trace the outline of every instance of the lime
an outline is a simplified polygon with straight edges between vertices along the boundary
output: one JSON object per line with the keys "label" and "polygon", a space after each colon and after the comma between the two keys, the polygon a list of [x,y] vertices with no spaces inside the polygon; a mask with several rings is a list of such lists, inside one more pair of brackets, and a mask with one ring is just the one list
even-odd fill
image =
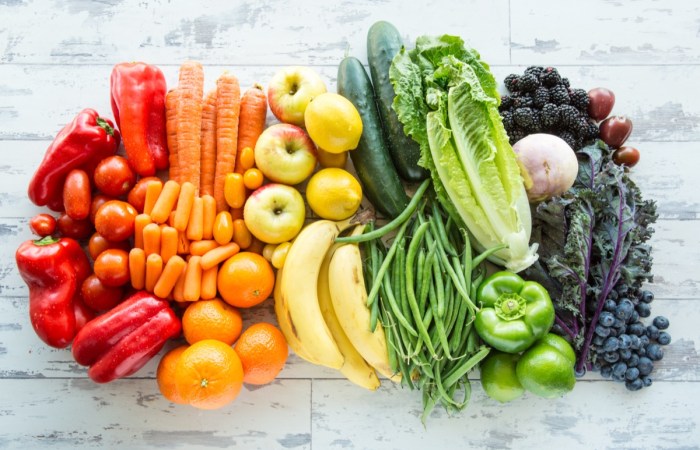
{"label": "lime", "polygon": [[360,185],[353,175],[343,169],[335,168],[325,168],[313,175],[309,180],[306,191],[306,197],[309,205],[315,214],[325,219],[334,220],[342,220],[350,217],[356,212],[362,199],[362,190]]}
{"label": "lime", "polygon": [[333,93],[324,93],[314,97],[305,110],[304,121],[308,133],[316,145],[331,153],[339,153],[355,149],[359,143],[363,127],[359,113],[352,103],[341,95]]}

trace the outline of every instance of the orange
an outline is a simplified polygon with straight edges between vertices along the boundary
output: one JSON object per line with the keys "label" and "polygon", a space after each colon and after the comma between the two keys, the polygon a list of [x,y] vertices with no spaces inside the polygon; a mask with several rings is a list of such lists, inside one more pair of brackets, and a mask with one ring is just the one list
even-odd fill
{"label": "orange", "polygon": [[215,409],[223,407],[234,400],[238,395],[241,389],[243,380],[243,371],[240,359],[231,346],[220,341],[209,339],[197,342],[186,349],[179,358],[175,368],[175,384],[177,391],[185,402],[200,409]]}
{"label": "orange", "polygon": [[232,345],[241,334],[242,326],[242,319],[238,310],[219,299],[215,298],[210,300],[201,300],[190,304],[185,311],[182,318],[182,325],[184,337],[189,344],[193,344],[204,339],[214,339]]}
{"label": "orange", "polygon": [[162,395],[171,402],[181,404],[187,403],[179,394],[175,385],[175,368],[179,359],[182,354],[188,347],[187,345],[182,345],[167,352],[161,359],[158,366],[156,376],[159,389]]}
{"label": "orange", "polygon": [[288,350],[286,339],[280,330],[271,324],[262,322],[250,326],[241,335],[236,345],[235,349],[241,360],[243,367],[245,383],[260,385],[273,381],[283,368],[287,360]]}
{"label": "orange", "polygon": [[270,263],[259,254],[245,251],[238,253],[224,262],[219,269],[217,277],[217,284],[218,290],[223,300],[235,307],[246,308],[254,306],[262,302],[271,295],[274,285],[275,276]]}

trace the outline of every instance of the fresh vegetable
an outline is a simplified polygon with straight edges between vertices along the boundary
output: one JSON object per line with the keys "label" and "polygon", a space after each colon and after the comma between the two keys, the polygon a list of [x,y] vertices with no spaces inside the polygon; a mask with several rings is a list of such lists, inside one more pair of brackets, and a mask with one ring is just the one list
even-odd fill
{"label": "fresh vegetable", "polygon": [[111,242],[123,241],[134,235],[134,223],[137,213],[133,206],[126,202],[119,200],[111,200],[100,206],[95,216],[95,229],[106,239]]}
{"label": "fresh vegetable", "polygon": [[363,126],[361,137],[357,149],[349,153],[362,186],[362,190],[372,204],[383,214],[391,218],[398,216],[404,209],[409,201],[387,148],[370,80],[362,64],[356,57],[346,57],[340,64],[338,71],[337,89],[339,94],[351,101],[360,114]]}
{"label": "fresh vegetable", "polygon": [[72,170],[100,160],[117,152],[120,140],[120,133],[115,130],[111,121],[100,117],[94,109],[84,109],[68,124],[57,135],[47,150],[42,161],[33,176],[29,184],[28,195],[31,201],[38,206],[48,206],[57,211],[62,210],[63,204],[62,197],[64,181],[68,173]]}
{"label": "fresh vegetable", "polygon": [[217,153],[213,195],[217,204],[217,211],[221,212],[228,209],[225,199],[224,190],[225,179],[228,173],[233,172],[237,153],[238,132],[240,113],[240,88],[237,78],[231,74],[225,73],[218,78],[217,83],[216,116],[216,145]]}
{"label": "fresh vegetable", "polygon": [[544,336],[524,352],[517,363],[516,370],[517,378],[526,390],[544,398],[553,398],[562,396],[573,389],[575,382],[574,366],[576,359],[574,351],[570,344],[560,336],[551,333]]}
{"label": "fresh vegetable", "polygon": [[84,303],[90,308],[96,311],[106,311],[111,309],[121,302],[123,298],[124,291],[122,287],[109,287],[103,284],[97,276],[93,274],[86,278],[81,285],[81,296]]}
{"label": "fresh vegetable", "polygon": [[18,248],[15,255],[17,265],[20,275],[29,288],[29,306],[30,320],[36,333],[47,345],[57,348],[64,348],[70,344],[78,330],[74,298],[79,297],[81,285],[91,272],[89,262],[78,242],[70,238],[55,238],[48,236],[38,240],[29,240],[22,243]]}
{"label": "fresh vegetable", "polygon": [[260,84],[256,84],[244,92],[240,104],[240,115],[238,129],[238,136],[236,161],[234,167],[236,173],[243,173],[248,169],[252,167],[252,163],[242,162],[243,149],[254,149],[258,139],[265,127],[267,111],[267,98],[263,88]]}
{"label": "fresh vegetable", "polygon": [[146,194],[147,190],[147,186],[149,182],[154,181],[161,181],[156,177],[144,177],[140,178],[129,192],[127,198],[128,203],[132,205],[137,211],[140,214],[144,212]]}
{"label": "fresh vegetable", "polygon": [[104,251],[98,255],[94,262],[94,273],[103,284],[108,287],[117,287],[122,286],[128,283],[130,278],[128,252],[122,249],[113,248]]}
{"label": "fresh vegetable", "polygon": [[145,251],[142,249],[137,247],[130,250],[129,255],[129,269],[131,286],[137,290],[141,290],[145,288],[146,256]]}
{"label": "fresh vegetable", "polygon": [[128,376],[136,372],[161,350],[166,341],[178,335],[181,330],[181,323],[166,301],[144,291],[138,291],[116,307],[88,323],[78,334],[73,342],[72,353],[77,363],[84,366],[89,366],[88,375],[96,383],[104,383]]}
{"label": "fresh vegetable", "polygon": [[578,163],[575,153],[567,143],[560,138],[551,134],[537,133],[531,134],[520,140],[513,145],[521,170],[530,203],[539,202],[562,194],[572,187],[578,173]]}
{"label": "fresh vegetable", "polygon": [[370,72],[373,88],[377,102],[377,108],[380,116],[387,147],[400,177],[408,181],[421,181],[429,176],[429,172],[418,164],[421,155],[420,148],[417,143],[404,133],[404,129],[396,113],[392,108],[395,96],[394,90],[389,77],[390,66],[395,55],[399,52],[403,45],[401,37],[397,29],[391,24],[385,21],[380,21],[373,24],[368,31],[367,40],[367,53]]}
{"label": "fresh vegetable", "polygon": [[217,90],[211,90],[206,95],[203,101],[201,131],[201,161],[200,165],[201,171],[199,193],[201,195],[213,195],[214,191],[214,183],[217,155],[217,134],[216,130],[217,118]]}
{"label": "fresh vegetable", "polygon": [[620,148],[631,134],[633,128],[632,121],[628,118],[624,116],[614,116],[606,119],[600,124],[600,138],[610,147],[614,149]]}
{"label": "fresh vegetable", "polygon": [[36,215],[29,220],[29,225],[33,233],[34,233],[40,237],[45,237],[53,234],[56,229],[57,224],[55,218],[49,214],[43,213]]}
{"label": "fresh vegetable", "polygon": [[61,236],[79,240],[88,238],[95,230],[95,229],[91,221],[87,219],[82,219],[80,220],[72,218],[68,215],[64,213],[57,218],[57,230]]}
{"label": "fresh vegetable", "polygon": [[549,332],[554,322],[554,308],[547,290],[537,282],[524,280],[516,274],[503,271],[494,273],[484,280],[478,288],[476,300],[481,308],[477,314],[474,325],[480,337],[493,348],[508,353],[517,353],[523,351],[544,335]]}
{"label": "fresh vegetable", "polygon": [[121,132],[128,161],[134,172],[142,176],[154,176],[157,170],[167,169],[169,163],[166,133],[166,109],[165,105],[166,81],[162,72],[158,67],[140,62],[126,62],[115,65],[110,76],[110,89],[112,110],[118,127]]}
{"label": "fresh vegetable", "polygon": [[177,89],[171,89],[166,95],[165,107],[166,109],[166,130],[167,144],[169,152],[169,179],[180,182],[179,159],[177,145],[178,136],[177,135],[178,131],[177,126],[177,117],[179,104],[178,91]]}
{"label": "fresh vegetable", "polygon": [[588,113],[589,117],[596,121],[603,121],[611,112],[614,106],[615,100],[615,94],[610,90],[603,87],[598,87],[588,91],[589,102],[588,109]]}
{"label": "fresh vegetable", "polygon": [[94,173],[94,183],[96,188],[104,194],[113,197],[118,197],[127,194],[134,186],[136,182],[136,175],[129,165],[127,159],[118,155],[113,155],[102,160],[96,167]]}
{"label": "fresh vegetable", "polygon": [[192,206],[186,231],[186,236],[189,241],[197,241],[203,239],[203,202],[201,197],[195,197]]}
{"label": "fresh vegetable", "polygon": [[113,248],[117,248],[128,251],[131,247],[129,241],[110,242],[101,235],[95,231],[90,237],[88,241],[88,254],[94,261],[99,254],[108,249]]}
{"label": "fresh vegetable", "polygon": [[201,128],[204,75],[202,65],[195,61],[187,61],[181,65],[179,74],[177,110],[176,119],[178,171],[178,182],[188,181],[199,188],[200,184],[201,164]]}
{"label": "fresh vegetable", "polygon": [[490,255],[491,260],[513,271],[521,271],[537,260],[537,244],[530,246],[531,215],[526,193],[515,155],[510,145],[497,109],[499,101],[495,79],[476,51],[466,47],[459,37],[445,35],[440,37],[418,37],[415,49],[409,52],[404,49],[395,57],[391,67],[390,76],[396,92],[394,107],[404,126],[404,131],[420,144],[423,165],[430,170],[438,200],[454,219],[464,223],[473,237],[474,246],[481,251],[504,244],[508,246]]}
{"label": "fresh vegetable", "polygon": [[629,168],[633,167],[639,162],[640,156],[640,152],[636,148],[629,146],[624,146],[615,150],[612,156],[613,161],[618,165],[624,165]]}
{"label": "fresh vegetable", "polygon": [[89,178],[85,171],[78,169],[73,169],[67,174],[63,187],[63,201],[65,212],[67,215],[76,220],[82,220],[88,218],[90,210],[91,198],[91,188]]}

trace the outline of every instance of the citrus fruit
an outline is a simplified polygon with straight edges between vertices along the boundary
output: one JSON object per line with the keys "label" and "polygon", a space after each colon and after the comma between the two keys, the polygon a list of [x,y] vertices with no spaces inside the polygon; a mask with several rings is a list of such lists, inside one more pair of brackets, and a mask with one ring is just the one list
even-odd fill
{"label": "citrus fruit", "polygon": [[216,409],[224,406],[234,400],[240,392],[243,380],[243,370],[240,359],[231,346],[220,341],[209,339],[195,343],[182,352],[176,364],[174,373],[176,390],[185,402],[200,409]]}
{"label": "citrus fruit", "polygon": [[357,148],[363,129],[360,114],[352,103],[341,95],[327,92],[316,96],[307,106],[304,116],[305,125],[309,135],[316,145],[331,153],[339,153]]}
{"label": "citrus fruit", "polygon": [[217,278],[217,284],[219,292],[224,301],[233,306],[241,308],[249,308],[262,302],[271,295],[274,284],[274,274],[270,263],[261,255],[249,252],[240,252],[227,260],[220,266]]}
{"label": "citrus fruit", "polygon": [[182,345],[167,352],[161,359],[158,366],[156,374],[157,382],[160,392],[165,398],[174,403],[183,404],[187,403],[177,391],[175,381],[175,369],[181,355],[188,347],[187,345]]}
{"label": "citrus fruit", "polygon": [[232,345],[240,335],[242,328],[242,319],[238,310],[221,300],[216,298],[209,300],[201,300],[190,304],[185,311],[182,318],[182,326],[184,337],[190,345],[205,339],[215,339],[230,345]]}
{"label": "citrus fruit", "polygon": [[307,184],[306,195],[308,203],[314,213],[322,218],[332,220],[343,220],[353,215],[359,207],[362,199],[362,189],[359,183],[352,174],[342,169],[336,168],[325,168],[313,175]]}
{"label": "citrus fruit", "polygon": [[346,165],[348,157],[348,151],[338,153],[334,153],[328,152],[320,148],[317,148],[317,158],[319,163],[321,167],[326,168],[332,167],[339,168],[344,168]]}
{"label": "citrus fruit", "polygon": [[288,348],[286,340],[281,331],[272,324],[261,322],[250,326],[241,335],[235,347],[236,352],[239,356],[243,367],[244,376],[243,381],[250,384],[261,385],[273,381],[285,365],[288,354]]}

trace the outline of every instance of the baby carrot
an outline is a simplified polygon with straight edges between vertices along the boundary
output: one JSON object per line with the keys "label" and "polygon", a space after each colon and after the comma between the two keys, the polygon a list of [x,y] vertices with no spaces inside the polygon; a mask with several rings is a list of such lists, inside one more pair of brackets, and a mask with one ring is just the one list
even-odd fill
{"label": "baby carrot", "polygon": [[159,254],[155,253],[147,256],[146,262],[145,291],[152,292],[157,282],[161,275],[163,268],[163,261]]}
{"label": "baby carrot", "polygon": [[147,257],[152,254],[160,254],[161,242],[161,229],[158,224],[154,223],[150,223],[144,227],[143,232],[143,248]]}
{"label": "baby carrot", "polygon": [[189,254],[189,250],[190,242],[186,235],[186,231],[180,232],[178,230],[178,246],[177,253],[180,254]]}
{"label": "baby carrot", "polygon": [[198,240],[200,241],[195,241],[190,244],[190,255],[197,256],[201,256],[205,255],[205,254],[210,251],[220,246],[216,241],[212,240]]}
{"label": "baby carrot", "polygon": [[157,223],[163,223],[167,221],[178,199],[180,189],[180,185],[176,182],[172,180],[168,180],[164,185],[150,213],[152,220]]}
{"label": "baby carrot", "polygon": [[140,248],[132,248],[129,253],[129,268],[131,284],[134,289],[140,290],[144,288],[145,284],[146,258],[144,250]]}
{"label": "baby carrot", "polygon": [[181,182],[190,181],[198,190],[200,185],[201,161],[201,130],[204,75],[202,64],[195,61],[187,61],[181,65],[179,73],[177,119],[177,148],[179,172],[179,178]]}
{"label": "baby carrot", "polygon": [[241,249],[247,249],[252,243],[252,235],[245,224],[244,219],[237,219],[233,221],[233,238],[234,242],[238,244]]}
{"label": "baby carrot", "polygon": [[173,256],[177,255],[178,245],[178,231],[174,227],[166,226],[161,229],[160,254],[162,259],[166,265]]}
{"label": "baby carrot", "polygon": [[216,116],[217,156],[214,183],[214,195],[217,205],[217,211],[223,211],[228,209],[225,199],[224,192],[225,177],[228,173],[233,172],[236,159],[240,108],[240,88],[237,78],[231,74],[225,72],[217,80]]}
{"label": "baby carrot", "polygon": [[134,247],[138,248],[143,249],[143,230],[147,225],[152,223],[150,215],[146,214],[140,214],[135,217],[134,222]]}
{"label": "baby carrot", "polygon": [[[254,86],[246,90],[241,99],[239,128],[238,129],[238,149],[242,149],[246,148],[254,149],[258,139],[265,127],[265,123],[267,112],[267,99],[263,87],[256,83]],[[235,172],[243,174],[246,170],[240,165],[241,158],[236,158]],[[241,151],[240,155],[243,156]],[[252,167],[251,164],[248,168]]]}
{"label": "baby carrot", "polygon": [[209,195],[213,194],[214,178],[216,163],[216,90],[212,90],[205,95],[202,112],[201,137],[201,154],[200,195]]}
{"label": "baby carrot", "polygon": [[165,298],[169,296],[176,284],[187,264],[180,256],[175,255],[169,259],[164,268],[154,287],[153,292],[157,297]]}
{"label": "baby carrot", "polygon": [[201,265],[203,270],[207,270],[218,265],[220,263],[237,254],[240,250],[239,245],[234,242],[215,248],[209,251],[201,257]]}
{"label": "baby carrot", "polygon": [[173,227],[179,231],[185,231],[187,227],[195,197],[196,187],[191,183],[186,181],[181,184],[173,223]]}
{"label": "baby carrot", "polygon": [[181,271],[179,275],[175,285],[171,292],[173,299],[178,302],[184,302],[184,296],[183,298],[185,276],[187,264],[186,262]]}
{"label": "baby carrot", "polygon": [[188,225],[186,231],[186,236],[189,240],[196,241],[201,240],[203,236],[203,202],[200,196],[194,199],[194,203],[192,207]]}
{"label": "baby carrot", "polygon": [[242,208],[246,199],[246,191],[242,174],[236,173],[228,173],[225,178],[224,190],[224,194],[226,202],[231,208]]}
{"label": "baby carrot", "polygon": [[216,202],[212,195],[202,195],[203,211],[203,233],[202,238],[206,240],[207,239],[212,239],[213,235],[213,226],[216,215]]}
{"label": "baby carrot", "polygon": [[217,282],[218,266],[213,266],[207,270],[203,270],[202,275],[200,293],[200,299],[212,299],[216,297],[217,291]]}
{"label": "baby carrot", "polygon": [[150,215],[155,204],[161,193],[163,187],[163,183],[159,180],[155,180],[148,182],[146,188],[146,193],[144,203],[144,208],[143,213]]}
{"label": "baby carrot", "polygon": [[172,89],[166,95],[166,134],[169,153],[169,179],[179,182],[179,169],[177,151],[177,115],[178,93],[177,89]]}
{"label": "baby carrot", "polygon": [[202,270],[200,263],[201,257],[192,255],[187,263],[187,267],[185,273],[185,279],[183,289],[183,297],[185,301],[195,301],[199,300],[201,292]]}

